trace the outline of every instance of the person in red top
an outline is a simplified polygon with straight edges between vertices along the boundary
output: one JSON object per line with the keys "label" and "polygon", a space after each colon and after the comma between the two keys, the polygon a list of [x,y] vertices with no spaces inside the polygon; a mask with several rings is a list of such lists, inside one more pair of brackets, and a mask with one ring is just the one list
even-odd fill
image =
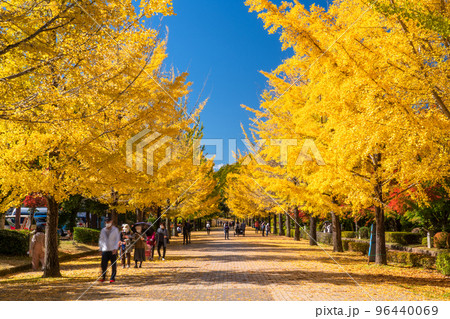
{"label": "person in red top", "polygon": [[258,221],[255,221],[254,228],[255,226],[255,233],[258,233],[259,229],[260,226]]}
{"label": "person in red top", "polygon": [[149,248],[150,254],[148,258],[149,261],[153,261],[155,248],[155,243],[156,245],[155,238],[155,233],[152,227],[148,232],[149,233],[147,236],[147,245]]}

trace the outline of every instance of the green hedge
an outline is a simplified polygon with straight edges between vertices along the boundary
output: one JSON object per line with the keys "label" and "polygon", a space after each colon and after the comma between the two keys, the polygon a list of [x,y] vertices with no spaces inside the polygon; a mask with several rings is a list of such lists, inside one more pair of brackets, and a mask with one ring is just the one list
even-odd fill
{"label": "green hedge", "polygon": [[446,253],[444,252],[439,254],[436,260],[436,267],[438,271],[447,276],[450,276],[450,253]]}
{"label": "green hedge", "polygon": [[417,233],[405,232],[386,232],[385,237],[386,235],[386,242],[395,243],[405,246],[415,244],[421,244],[422,237],[421,234]]}
{"label": "green hedge", "polygon": [[421,254],[389,250],[387,253],[387,261],[389,262],[405,264],[414,267],[422,267],[430,269],[433,268],[436,263],[436,258],[431,256]]}
{"label": "green hedge", "polygon": [[0,254],[9,255],[26,255],[29,249],[30,232],[25,230],[8,230],[0,230]]}
{"label": "green hedge", "polygon": [[367,227],[361,227],[360,229],[359,227],[358,234],[359,232],[359,237],[362,239],[369,239],[370,237],[370,229]]}
{"label": "green hedge", "polygon": [[357,233],[353,231],[342,231],[341,233],[341,237],[344,238],[355,238],[357,237]]}
{"label": "green hedge", "polygon": [[344,251],[348,251],[349,249],[349,242],[351,241],[343,239],[342,241],[343,249]]}
{"label": "green hedge", "polygon": [[436,233],[434,237],[434,244],[435,248],[443,249],[448,248],[450,248],[450,234],[445,232],[438,232],[440,233]]}
{"label": "green hedge", "polygon": [[358,242],[348,241],[348,250],[351,251],[356,252],[360,252],[364,255],[367,255],[368,253],[370,244],[365,242]]}
{"label": "green hedge", "polygon": [[75,227],[74,229],[73,240],[79,243],[94,245],[97,245],[99,240],[100,232],[99,230],[82,227]]}

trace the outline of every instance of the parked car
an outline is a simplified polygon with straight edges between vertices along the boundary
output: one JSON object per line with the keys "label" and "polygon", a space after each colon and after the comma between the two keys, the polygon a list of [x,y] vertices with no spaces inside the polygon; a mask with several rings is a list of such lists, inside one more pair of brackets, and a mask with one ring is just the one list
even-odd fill
{"label": "parked car", "polygon": [[[36,207],[34,214],[34,219],[31,224],[34,224],[44,226],[46,225],[47,209],[46,207]],[[15,222],[16,212],[17,208],[11,208],[6,212],[5,221],[5,226],[7,225],[9,229],[15,229]],[[23,225],[26,219],[29,219],[31,214],[31,208],[25,207],[21,207],[20,216],[20,224]]]}

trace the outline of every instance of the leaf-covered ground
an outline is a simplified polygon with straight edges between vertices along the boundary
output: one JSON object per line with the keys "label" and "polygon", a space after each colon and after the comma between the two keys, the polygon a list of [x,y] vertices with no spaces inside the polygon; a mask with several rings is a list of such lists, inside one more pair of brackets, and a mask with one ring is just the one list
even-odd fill
{"label": "leaf-covered ground", "polygon": [[366,257],[355,253],[332,253],[329,246],[310,247],[306,241],[295,242],[291,239],[276,236],[262,237],[249,230],[246,237],[232,237],[226,241],[222,239],[222,232],[216,231],[209,236],[203,233],[193,233],[193,244],[185,246],[181,245],[180,238],[174,238],[168,248],[166,261],[145,262],[142,269],[123,269],[119,264],[117,280],[114,284],[95,282],[100,274],[100,256],[88,257],[61,264],[63,278],[53,279],[42,279],[39,272],[29,272],[0,278],[0,300],[204,300],[450,300],[450,280],[434,270],[391,266],[368,265]]}
{"label": "leaf-covered ground", "polygon": [[[59,255],[62,256],[71,255],[90,251],[94,250],[98,250],[98,247],[90,245],[78,244],[72,241],[60,241],[59,251]],[[2,270],[18,266],[29,264],[31,263],[31,258],[27,256],[12,256],[0,255],[0,270]]]}

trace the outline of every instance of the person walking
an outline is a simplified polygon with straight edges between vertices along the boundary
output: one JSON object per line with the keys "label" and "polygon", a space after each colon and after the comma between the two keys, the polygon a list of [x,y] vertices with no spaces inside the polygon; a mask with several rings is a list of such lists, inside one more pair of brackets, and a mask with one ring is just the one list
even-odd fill
{"label": "person walking", "polygon": [[227,221],[224,225],[224,228],[225,240],[228,239],[229,239],[229,230],[230,228],[228,223]]}
{"label": "person walking", "polygon": [[263,238],[265,235],[264,236],[265,233],[265,228],[266,226],[264,220],[261,224],[261,231]]}
{"label": "person walking", "polygon": [[101,230],[99,240],[99,247],[102,254],[101,262],[102,278],[98,280],[103,283],[105,280],[107,270],[108,262],[111,262],[111,266],[112,270],[110,279],[110,283],[114,283],[117,270],[117,263],[116,265],[117,257],[117,246],[120,240],[120,234],[118,229],[114,226],[110,217],[107,217],[105,221],[106,222],[105,227]]}
{"label": "person walking", "polygon": [[32,268],[34,271],[38,270],[39,264],[40,261],[43,270],[44,266],[45,246],[45,236],[43,227],[40,225],[38,226],[37,226],[31,241],[30,245],[29,254],[32,259]]}
{"label": "person walking", "polygon": [[242,235],[245,236],[245,232],[246,226],[245,220],[243,223],[242,221],[240,228],[242,232]]}
{"label": "person walking", "polygon": [[266,237],[268,237],[269,232],[270,234],[271,228],[269,222],[268,224],[267,222],[265,227],[266,233]]}
{"label": "person walking", "polygon": [[127,267],[130,268],[131,256],[131,242],[132,234],[130,230],[130,228],[128,224],[123,224],[122,226],[122,230],[120,233],[120,240],[119,244],[121,256],[121,259],[123,268]]}
{"label": "person walking", "polygon": [[192,228],[190,223],[188,222],[190,221],[186,221],[184,224],[183,229],[183,245],[184,245],[190,244],[191,240],[190,242],[191,228]]}
{"label": "person walking", "polygon": [[147,244],[149,248],[149,256],[148,260],[151,261],[153,261],[155,248],[156,244],[156,239],[155,232],[153,228],[152,228],[148,231],[149,233],[149,235],[147,237]]}
{"label": "person walking", "polygon": [[211,226],[209,222],[209,220],[206,224],[206,227],[207,235],[210,235],[210,232]]}
{"label": "person walking", "polygon": [[[146,235],[142,233],[142,225],[136,225],[135,228],[136,232],[133,236],[134,248],[134,255],[135,267],[133,268],[141,268],[142,266],[142,262],[145,261]],[[139,262],[139,267],[138,265]]]}
{"label": "person walking", "polygon": [[165,225],[162,223],[161,223],[159,228],[156,233],[157,251],[158,251],[159,259],[161,259],[161,254],[160,250],[162,246],[163,248],[163,252],[162,259],[164,262],[166,253],[166,248],[168,241],[168,232],[166,228],[165,230]]}
{"label": "person walking", "polygon": [[255,221],[254,228],[255,226],[255,233],[258,234],[259,229],[260,225],[258,221]]}

